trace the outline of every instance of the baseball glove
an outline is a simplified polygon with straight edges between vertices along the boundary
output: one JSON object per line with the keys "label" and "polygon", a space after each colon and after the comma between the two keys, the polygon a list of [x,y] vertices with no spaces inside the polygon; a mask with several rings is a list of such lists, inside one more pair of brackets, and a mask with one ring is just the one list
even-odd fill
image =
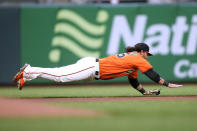
{"label": "baseball glove", "polygon": [[151,90],[147,91],[143,94],[146,95],[159,95],[160,94],[160,90],[156,89]]}

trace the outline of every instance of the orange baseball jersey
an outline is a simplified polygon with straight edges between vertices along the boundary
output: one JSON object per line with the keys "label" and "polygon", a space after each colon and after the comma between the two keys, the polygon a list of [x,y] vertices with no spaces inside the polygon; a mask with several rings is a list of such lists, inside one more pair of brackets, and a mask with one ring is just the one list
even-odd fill
{"label": "orange baseball jersey", "polygon": [[132,52],[128,52],[130,53],[124,53],[110,56],[100,59],[99,60],[99,65],[100,79],[105,80],[119,77],[123,76],[127,76],[131,78],[137,78],[138,76],[138,70],[139,70],[143,73],[152,68],[152,65],[138,53]]}

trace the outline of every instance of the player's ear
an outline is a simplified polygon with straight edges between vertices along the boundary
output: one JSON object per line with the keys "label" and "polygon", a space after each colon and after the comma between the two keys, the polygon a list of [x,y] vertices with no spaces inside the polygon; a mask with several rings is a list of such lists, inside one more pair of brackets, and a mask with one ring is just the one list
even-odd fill
{"label": "player's ear", "polygon": [[139,52],[142,57],[146,59],[145,55],[145,51],[142,50]]}

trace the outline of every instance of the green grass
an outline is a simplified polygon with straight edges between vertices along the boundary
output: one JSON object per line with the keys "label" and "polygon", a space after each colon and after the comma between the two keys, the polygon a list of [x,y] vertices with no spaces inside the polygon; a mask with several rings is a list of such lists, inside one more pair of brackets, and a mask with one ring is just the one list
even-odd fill
{"label": "green grass", "polygon": [[[60,86],[40,87],[33,87],[25,86],[22,91],[19,91],[16,87],[14,88],[12,87],[0,88],[0,96],[23,98],[36,98],[41,97],[39,98],[48,97],[52,97],[50,98],[57,97],[99,97],[126,96],[142,96],[141,94],[128,85],[118,86],[114,85],[116,86],[68,86]],[[197,95],[197,85],[187,85],[180,88],[167,88],[163,86],[148,85],[143,87],[148,90],[153,89],[161,89],[161,95],[159,96],[193,96]]]}
{"label": "green grass", "polygon": [[[81,102],[49,102],[49,104],[56,106],[71,107],[89,109],[103,111],[106,115],[95,117],[51,117],[29,118],[0,118],[0,131],[45,131],[113,131],[158,131],[156,130],[165,131],[197,131],[197,100],[177,100],[175,101],[115,101]],[[84,87],[86,86],[74,87],[70,86],[66,87],[25,87],[22,91],[18,91],[17,88],[0,88],[0,96],[8,97],[27,98],[47,98],[70,97],[96,97],[129,96],[136,96],[141,97],[142,95],[137,92],[133,89],[128,86],[102,86]],[[158,89],[162,88],[161,92],[161,96],[197,96],[197,89],[196,85],[187,85],[181,88],[173,89],[157,86],[143,86],[147,89]]]}

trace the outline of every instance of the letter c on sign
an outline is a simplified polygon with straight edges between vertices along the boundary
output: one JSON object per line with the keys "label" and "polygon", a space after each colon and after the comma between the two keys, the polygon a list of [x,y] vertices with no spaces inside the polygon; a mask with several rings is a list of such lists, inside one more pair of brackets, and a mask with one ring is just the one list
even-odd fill
{"label": "letter c on sign", "polygon": [[190,64],[191,63],[187,60],[181,60],[177,62],[174,68],[174,73],[176,77],[181,78],[185,78],[187,75],[187,71],[181,71],[181,67],[185,66],[189,66]]}

